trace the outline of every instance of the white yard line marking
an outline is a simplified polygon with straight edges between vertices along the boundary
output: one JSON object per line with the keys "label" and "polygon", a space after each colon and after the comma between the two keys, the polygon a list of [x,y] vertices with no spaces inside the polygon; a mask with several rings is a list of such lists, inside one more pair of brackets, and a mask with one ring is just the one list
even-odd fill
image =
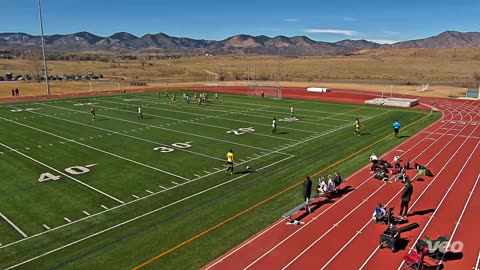
{"label": "white yard line marking", "polygon": [[[63,121],[72,123],[92,128],[104,131],[109,132],[133,139],[150,143],[157,145],[171,147],[173,146],[169,145],[168,145],[153,141],[138,137],[131,135],[124,134],[120,132],[118,132],[111,130],[86,124],[85,124],[67,119],[45,115],[45,116],[49,117]],[[189,150],[176,147],[173,147],[173,148],[177,150],[186,152],[201,156],[211,158],[209,159],[222,160],[223,162],[223,159],[196,152]],[[61,107],[46,105],[47,106],[64,109]],[[32,112],[33,113],[39,114],[40,113]]]}
{"label": "white yard line marking", "polygon": [[86,212],[88,211],[83,211],[83,212],[85,215],[90,216],[90,213]]}
{"label": "white yard line marking", "polygon": [[175,185],[180,185],[176,182],[172,181],[170,182]]}
{"label": "white yard line marking", "polygon": [[165,190],[166,190],[168,189],[162,186],[158,186],[161,188]]}
{"label": "white yard line marking", "polygon": [[204,173],[209,174],[211,173],[208,171],[203,171]]}
{"label": "white yard line marking", "polygon": [[[153,128],[162,129],[181,134],[203,138],[210,140],[224,142],[230,144],[242,146],[250,148],[255,149],[266,151],[270,151],[267,149],[261,148],[249,145],[233,142],[220,139],[202,135],[196,134],[189,132],[185,132],[173,129],[166,128],[161,126],[155,126],[129,120],[119,118],[105,115],[102,116],[104,117],[120,121],[132,123],[137,124],[135,125],[149,126]],[[126,110],[113,108],[102,106],[97,106],[100,108],[110,108],[111,110],[120,111],[131,113],[136,113],[131,111]],[[195,122],[190,122],[190,120],[183,120],[186,122],[190,123],[195,124]],[[177,119],[173,119],[177,121],[182,121],[178,119]],[[44,105],[47,106],[52,106],[50,105]],[[147,115],[151,115],[153,114],[149,114]],[[223,128],[226,130],[228,129]],[[43,105],[45,104],[40,104]]]}
{"label": "white yard line marking", "polygon": [[[169,175],[188,181],[190,179],[168,172],[160,169],[140,162],[132,160],[127,158],[95,147],[85,144],[78,142],[74,142],[73,140],[74,143],[99,152],[116,157],[117,158],[133,163],[141,166],[149,168],[153,170],[162,172]],[[18,125],[26,127],[46,134],[66,140],[68,140],[68,139],[59,135],[54,134],[50,132],[46,131],[30,126],[11,120],[1,117],[0,118],[1,119],[14,123]]]}
{"label": "white yard line marking", "polygon": [[202,177],[200,175],[196,174],[194,174],[194,176],[198,177]]}
{"label": "white yard line marking", "polygon": [[107,210],[110,209],[104,205],[101,205],[101,207]]}
{"label": "white yard line marking", "polygon": [[45,224],[43,224],[43,226],[46,230],[50,230],[50,227]]}
{"label": "white yard line marking", "polygon": [[155,193],[149,190],[147,190],[145,191],[151,194],[153,194]]}
{"label": "white yard line marking", "polygon": [[0,217],[3,219],[19,233],[25,238],[29,237],[17,226],[10,220],[4,215],[0,212]]}
{"label": "white yard line marking", "polygon": [[[23,261],[7,268],[4,270],[9,270],[46,256],[55,252],[74,245],[81,242],[119,227],[155,213],[162,210],[187,200],[198,196],[202,194],[218,188],[238,180],[251,174],[247,173],[224,182],[191,195],[143,214],[131,219],[125,221],[118,224],[95,233],[57,248],[51,250],[39,255]],[[281,160],[271,164],[265,166],[259,169],[259,171],[284,161],[293,157],[292,155]],[[0,247],[2,249],[20,242],[27,240],[27,238],[19,240]],[[124,204],[113,207],[109,211],[119,208],[123,207],[134,202],[135,201],[131,201]],[[77,222],[98,215],[102,213],[96,213],[89,217],[85,217],[81,219],[74,221]],[[46,234],[47,232],[43,232],[29,237],[29,239],[41,235]],[[48,232],[52,231],[57,230],[66,226],[67,225],[63,225],[55,228],[49,231]],[[159,191],[158,193],[146,196],[142,198],[142,200],[160,193]],[[182,183],[183,186],[188,183]]]}
{"label": "white yard line marking", "polygon": [[64,216],[64,220],[68,222],[69,223],[73,222],[69,219],[70,218],[65,217]]}
{"label": "white yard line marking", "polygon": [[111,199],[123,204],[124,202],[104,192],[85,183],[69,175],[50,166],[31,157],[6,145],[2,143],[0,143],[0,145],[6,148],[13,150],[18,154],[30,160],[34,161],[34,162],[52,170],[76,182],[84,186],[101,194]]}
{"label": "white yard line marking", "polygon": [[137,199],[140,199],[140,197],[134,194],[132,194],[132,198],[133,197]]}

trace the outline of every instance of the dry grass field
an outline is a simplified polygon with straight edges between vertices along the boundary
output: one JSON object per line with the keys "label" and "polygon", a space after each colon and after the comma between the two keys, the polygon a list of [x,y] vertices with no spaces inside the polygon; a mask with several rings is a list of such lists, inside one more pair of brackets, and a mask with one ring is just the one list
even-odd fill
{"label": "dry grass field", "polygon": [[[389,91],[392,84],[394,93],[413,94],[424,96],[464,96],[466,87],[474,87],[477,83],[474,78],[474,73],[480,73],[480,47],[471,49],[417,49],[360,51],[348,56],[303,57],[281,56],[280,67],[282,86],[313,86],[378,91],[385,87]],[[119,60],[113,54],[109,62],[91,61],[49,61],[49,75],[73,74],[84,75],[89,71],[104,75],[104,81],[118,81],[122,88],[139,88],[139,86],[131,86],[132,81],[147,82],[148,87],[164,87],[184,85],[202,85],[216,83],[218,78],[223,77],[222,85],[245,85],[247,78],[247,67],[250,62],[250,78],[257,82],[276,81],[277,67],[277,56],[250,56],[249,61],[247,56],[207,56],[166,60],[149,60],[143,61]],[[0,97],[9,96],[12,88],[19,88],[22,95],[40,95],[45,93],[45,83],[25,82],[0,82]],[[51,81],[51,93],[55,94],[90,91],[89,81],[73,82]],[[0,59],[0,71],[26,75],[31,69],[28,61]],[[96,91],[116,89],[115,84],[93,86]],[[420,85],[430,83],[430,91],[416,92]]]}

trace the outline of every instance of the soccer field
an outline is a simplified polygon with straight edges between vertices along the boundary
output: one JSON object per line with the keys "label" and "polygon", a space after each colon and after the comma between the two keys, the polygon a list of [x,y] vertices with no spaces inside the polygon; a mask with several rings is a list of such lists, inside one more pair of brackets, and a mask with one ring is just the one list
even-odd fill
{"label": "soccer field", "polygon": [[[149,269],[197,269],[277,219],[282,213],[301,203],[301,187],[295,187],[304,177],[318,172],[325,176],[337,170],[346,176],[366,164],[371,151],[380,155],[437,120],[441,115],[427,111],[288,99],[281,100],[220,93],[220,100],[216,104],[210,92],[208,104],[185,103],[182,99],[182,91],[177,91],[175,106],[163,93],[159,96],[154,92],[20,103],[0,105],[0,269],[130,269],[158,255],[158,259],[145,267]],[[225,174],[227,151],[231,149],[235,152],[235,172],[232,176]],[[401,139],[393,138],[392,122],[396,119],[402,124]],[[355,118],[362,122],[362,136],[353,135]],[[272,135],[272,117],[277,118],[278,132]],[[144,119],[138,119],[137,109],[141,105]],[[95,121],[91,119],[90,110],[94,106],[96,111]],[[295,107],[294,119],[290,117],[290,105]]]}

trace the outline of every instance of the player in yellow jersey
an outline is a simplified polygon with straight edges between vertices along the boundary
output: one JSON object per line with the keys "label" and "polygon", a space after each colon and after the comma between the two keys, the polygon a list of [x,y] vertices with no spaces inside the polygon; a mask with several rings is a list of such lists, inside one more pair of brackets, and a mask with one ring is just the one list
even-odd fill
{"label": "player in yellow jersey", "polygon": [[233,151],[234,150],[230,149],[226,156],[228,167],[225,173],[230,175],[233,174],[234,158]]}
{"label": "player in yellow jersey", "polygon": [[173,93],[171,99],[172,106],[173,105],[175,105],[176,98],[175,93]]}
{"label": "player in yellow jersey", "polygon": [[359,120],[358,117],[355,121],[355,129],[354,134],[357,134],[355,135],[360,136],[360,129],[361,125]]}

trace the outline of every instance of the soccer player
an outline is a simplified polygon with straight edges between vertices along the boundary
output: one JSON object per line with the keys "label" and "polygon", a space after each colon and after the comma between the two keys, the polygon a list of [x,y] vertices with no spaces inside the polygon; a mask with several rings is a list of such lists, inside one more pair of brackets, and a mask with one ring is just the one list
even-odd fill
{"label": "soccer player", "polygon": [[226,174],[233,174],[234,158],[233,151],[231,148],[229,152],[228,151],[226,156],[228,167],[226,171]]}
{"label": "soccer player", "polygon": [[218,96],[218,92],[216,92],[215,95],[215,103],[218,103],[219,99]]}
{"label": "soccer player", "polygon": [[276,134],[277,129],[276,118],[274,117],[272,121],[272,133],[275,134]]}
{"label": "soccer player", "polygon": [[359,120],[358,117],[355,121],[355,129],[354,134],[358,135],[359,137],[360,135],[360,127],[361,125]]}
{"label": "soccer player", "polygon": [[173,107],[175,104],[176,98],[175,93],[173,93],[171,99],[171,103]]}
{"label": "soccer player", "polygon": [[290,109],[290,117],[293,117],[294,115],[294,109],[293,104]]}
{"label": "soccer player", "polygon": [[90,112],[92,115],[92,120],[95,120],[95,109],[93,106],[90,111]]}
{"label": "soccer player", "polygon": [[138,114],[137,118],[140,119],[140,118],[143,119],[142,107],[140,106],[138,106]]}
{"label": "soccer player", "polygon": [[396,119],[393,124],[393,126],[395,137],[399,138],[398,137],[398,133],[400,128],[400,124]]}
{"label": "soccer player", "polygon": [[264,90],[262,90],[261,93],[261,98],[264,98]]}

